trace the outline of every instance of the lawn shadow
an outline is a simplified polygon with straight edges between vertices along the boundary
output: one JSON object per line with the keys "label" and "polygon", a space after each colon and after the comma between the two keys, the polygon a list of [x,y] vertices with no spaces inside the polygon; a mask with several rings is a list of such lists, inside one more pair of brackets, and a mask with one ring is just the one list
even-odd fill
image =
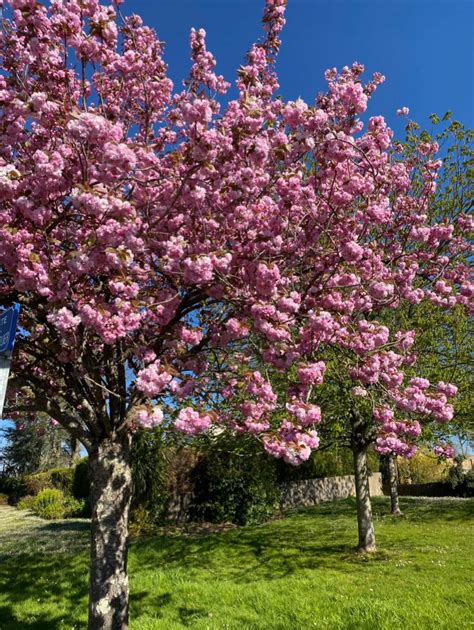
{"label": "lawn shadow", "polygon": [[[49,553],[41,553],[36,556],[21,554],[8,558],[3,558],[0,564],[0,587],[3,592],[8,594],[8,605],[0,607],[0,626],[1,630],[27,628],[55,630],[60,627],[64,628],[65,621],[71,628],[75,625],[81,626],[77,617],[78,607],[87,610],[88,562],[87,556],[81,555],[60,554],[55,556]],[[26,621],[22,617],[20,621],[15,612],[16,608],[23,606],[28,599],[37,602],[47,601],[49,607],[53,603],[51,612],[35,612],[34,619]]]}
{"label": "lawn shadow", "polygon": [[[355,512],[355,502],[348,500],[342,505],[333,505],[331,512],[332,526],[328,528],[326,522],[323,527],[315,525],[315,515],[328,513],[328,506],[317,506],[292,513],[264,525],[231,529],[215,534],[183,536],[160,536],[134,541],[132,545],[132,556],[142,568],[152,570],[156,565],[171,569],[185,566],[188,572],[207,570],[216,572],[221,579],[241,583],[247,583],[262,580],[278,580],[299,571],[323,568],[341,570],[341,559],[351,557],[356,545],[356,524],[355,520],[348,526],[347,516]],[[314,533],[312,537],[301,538],[301,532],[311,530],[313,524]],[[349,566],[345,570],[358,570]]]}
{"label": "lawn shadow", "polygon": [[82,521],[68,521],[52,522],[41,526],[36,528],[40,533],[43,532],[47,533],[54,532],[62,533],[73,532],[85,532],[90,531],[90,521],[85,519]]}

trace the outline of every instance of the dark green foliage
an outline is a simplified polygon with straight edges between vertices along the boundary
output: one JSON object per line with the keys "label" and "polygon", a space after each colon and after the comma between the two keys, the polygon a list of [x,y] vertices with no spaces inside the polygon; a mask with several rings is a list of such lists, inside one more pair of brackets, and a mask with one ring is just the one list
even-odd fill
{"label": "dark green foliage", "polygon": [[26,490],[24,480],[22,477],[10,477],[1,475],[0,478],[0,492],[8,496],[8,502],[13,505],[16,504],[19,499],[26,494]]}
{"label": "dark green foliage", "polygon": [[237,437],[219,441],[219,447],[211,444],[204,457],[197,465],[193,473],[195,484],[194,497],[191,513],[191,519],[217,523],[230,522],[241,525],[263,522],[272,516],[278,508],[281,491],[278,484],[275,461],[262,452],[261,446],[251,438]]}
{"label": "dark green foliage", "polygon": [[457,495],[465,497],[474,497],[474,470],[466,471],[462,469],[462,457],[456,458],[454,466],[449,471],[449,480],[453,489],[455,490]]}
{"label": "dark green foliage", "polygon": [[90,506],[88,500],[84,499],[77,499],[71,496],[67,496],[64,498],[65,516],[67,518],[86,518],[90,517]]}
{"label": "dark green foliage", "polygon": [[474,470],[472,470],[465,474],[464,480],[463,495],[463,496],[470,497],[474,497]]}
{"label": "dark green foliage", "polygon": [[72,494],[74,472],[74,468],[56,468],[48,471],[50,476],[53,487],[59,489],[66,494]]}
{"label": "dark green foliage", "polygon": [[167,513],[171,495],[167,482],[167,467],[169,462],[170,450],[164,445],[160,429],[152,430],[138,430],[133,439],[131,455],[133,493],[132,500],[132,520],[134,511],[146,511],[149,520],[156,525],[164,522]]}
{"label": "dark green foliage", "polygon": [[88,458],[86,457],[79,461],[75,467],[72,482],[72,494],[77,499],[89,499],[90,493],[90,482],[89,475]]}

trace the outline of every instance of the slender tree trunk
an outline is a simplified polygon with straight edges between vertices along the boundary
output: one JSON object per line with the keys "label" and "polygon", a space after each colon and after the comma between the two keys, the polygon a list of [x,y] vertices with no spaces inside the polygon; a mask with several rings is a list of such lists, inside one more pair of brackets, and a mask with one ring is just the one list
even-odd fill
{"label": "slender tree trunk", "polygon": [[375,551],[376,547],[375,542],[375,535],[369,489],[369,481],[366,448],[356,445],[353,448],[357,509],[358,529],[358,551],[365,552]]}
{"label": "slender tree trunk", "polygon": [[76,438],[71,436],[70,440],[71,462],[72,466],[76,465],[81,458],[81,445],[80,441]]}
{"label": "slender tree trunk", "polygon": [[402,513],[399,505],[398,486],[397,471],[397,467],[395,457],[396,456],[390,455],[388,457],[388,471],[390,491],[391,505],[391,513],[398,516],[402,515]]}
{"label": "slender tree trunk", "polygon": [[91,558],[89,592],[89,630],[124,630],[128,628],[128,604],[129,590],[127,570],[127,549],[128,523],[131,495],[130,442],[128,435],[114,440],[107,438],[94,445],[89,453],[89,462],[91,482],[91,504],[92,510],[91,533]]}

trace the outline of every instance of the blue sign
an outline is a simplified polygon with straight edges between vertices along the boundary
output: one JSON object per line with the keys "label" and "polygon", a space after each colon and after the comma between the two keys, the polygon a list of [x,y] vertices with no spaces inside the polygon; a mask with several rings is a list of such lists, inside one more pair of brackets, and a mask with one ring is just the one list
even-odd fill
{"label": "blue sign", "polygon": [[18,317],[20,305],[15,303],[12,307],[0,313],[0,354],[11,352],[13,349],[15,338]]}

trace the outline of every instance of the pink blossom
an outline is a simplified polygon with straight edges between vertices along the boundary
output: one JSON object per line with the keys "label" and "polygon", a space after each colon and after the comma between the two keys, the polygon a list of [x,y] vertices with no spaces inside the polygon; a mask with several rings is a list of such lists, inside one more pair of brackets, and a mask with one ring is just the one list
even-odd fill
{"label": "pink blossom", "polygon": [[194,259],[186,259],[184,262],[184,280],[188,283],[195,283],[199,284],[211,281],[213,277],[213,265],[210,256],[202,256]]}
{"label": "pink blossom", "polygon": [[151,410],[147,409],[142,409],[138,411],[137,416],[137,423],[140,427],[145,428],[153,428],[160,425],[163,421],[163,413],[161,408],[155,405]]}
{"label": "pink blossom", "polygon": [[72,312],[65,307],[63,307],[56,312],[57,313],[52,313],[47,316],[48,321],[55,325],[55,326],[62,335],[65,335],[72,332],[80,323],[82,319],[78,316],[74,316]]}
{"label": "pink blossom", "polygon": [[407,116],[409,113],[409,108],[405,106],[396,110],[397,117],[398,116]]}
{"label": "pink blossom", "polygon": [[152,363],[138,372],[136,382],[137,388],[150,398],[153,398],[163,391],[171,381],[172,377],[161,365],[159,360]]}
{"label": "pink blossom", "polygon": [[196,411],[190,407],[187,407],[180,410],[177,418],[174,422],[175,428],[184,433],[192,435],[196,435],[206,430],[211,426],[212,420],[210,415]]}
{"label": "pink blossom", "polygon": [[455,455],[455,450],[452,445],[439,443],[433,449],[434,454],[442,458],[453,458]]}
{"label": "pink blossom", "polygon": [[308,364],[299,368],[298,371],[298,378],[300,382],[304,385],[320,385],[323,381],[324,374],[326,370],[326,366],[323,361],[319,361],[319,362]]}

